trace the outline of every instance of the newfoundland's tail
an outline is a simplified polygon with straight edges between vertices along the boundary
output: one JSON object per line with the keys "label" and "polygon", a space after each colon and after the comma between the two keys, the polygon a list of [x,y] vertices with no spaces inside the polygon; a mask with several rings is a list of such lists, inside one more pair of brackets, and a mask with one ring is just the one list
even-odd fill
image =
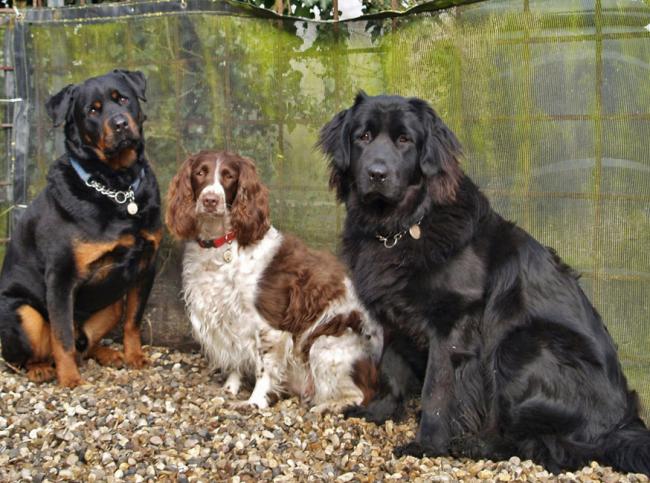
{"label": "newfoundland's tail", "polygon": [[650,432],[641,421],[638,421],[616,430],[608,436],[604,443],[603,452],[600,458],[601,462],[611,466],[618,471],[633,473],[640,473],[650,476]]}

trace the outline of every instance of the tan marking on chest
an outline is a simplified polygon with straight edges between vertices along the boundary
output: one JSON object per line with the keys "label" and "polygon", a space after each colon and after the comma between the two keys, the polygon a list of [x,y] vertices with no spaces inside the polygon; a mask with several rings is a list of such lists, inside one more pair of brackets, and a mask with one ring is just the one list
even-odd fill
{"label": "tan marking on chest", "polygon": [[160,229],[153,231],[149,231],[143,230],[139,233],[144,239],[150,242],[154,245],[155,251],[159,248],[161,240],[162,240],[163,232],[162,228],[158,228]]}
{"label": "tan marking on chest", "polygon": [[[104,257],[120,247],[129,248],[135,244],[135,239],[133,235],[125,235],[113,241],[103,242],[90,242],[78,241],[74,243],[73,250],[75,260],[75,264],[78,272],[81,277],[85,277],[89,272],[93,264],[99,261]],[[109,258],[106,264],[112,266],[113,260]]]}
{"label": "tan marking on chest", "polygon": [[106,159],[107,164],[114,170],[124,169],[132,166],[137,159],[137,153],[135,149],[131,148],[126,148],[121,151],[116,155],[110,158]]}

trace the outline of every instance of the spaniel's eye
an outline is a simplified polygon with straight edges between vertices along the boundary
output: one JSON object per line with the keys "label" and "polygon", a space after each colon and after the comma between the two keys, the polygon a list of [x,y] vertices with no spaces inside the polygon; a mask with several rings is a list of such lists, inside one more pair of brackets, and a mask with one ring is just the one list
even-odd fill
{"label": "spaniel's eye", "polygon": [[118,102],[120,103],[118,104],[124,105],[128,104],[129,100],[127,97],[121,96],[120,95]]}
{"label": "spaniel's eye", "polygon": [[359,138],[359,140],[366,142],[370,141],[371,139],[371,133],[368,131],[364,132]]}
{"label": "spaniel's eye", "polygon": [[398,142],[404,144],[402,143],[406,143],[410,142],[410,138],[407,135],[403,134],[398,137]]}
{"label": "spaniel's eye", "polygon": [[222,175],[225,180],[231,180],[233,179],[233,175],[229,172],[224,172],[223,175]]}
{"label": "spaniel's eye", "polygon": [[195,172],[195,176],[200,177],[204,175],[204,171],[202,170]]}

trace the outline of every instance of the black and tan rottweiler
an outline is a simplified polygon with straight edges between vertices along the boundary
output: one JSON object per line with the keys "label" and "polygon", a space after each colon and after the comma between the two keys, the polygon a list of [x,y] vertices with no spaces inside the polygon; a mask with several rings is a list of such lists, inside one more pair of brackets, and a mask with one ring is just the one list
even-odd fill
{"label": "black and tan rottweiler", "polygon": [[[77,363],[78,357],[91,357],[104,365],[142,367],[147,361],[141,346],[139,326],[155,275],[155,261],[162,234],[159,191],[156,179],[144,155],[143,122],[145,118],[138,101],[145,100],[145,79],[142,73],[116,69],[108,74],[66,87],[47,101],[46,108],[55,125],[65,124],[66,153],[51,165],[45,188],[29,206],[13,230],[0,276],[0,333],[3,357],[7,362],[27,369],[28,379],[39,382],[56,378],[61,386],[74,387],[82,383]],[[124,323],[124,353],[99,345],[100,340],[123,319]]]}

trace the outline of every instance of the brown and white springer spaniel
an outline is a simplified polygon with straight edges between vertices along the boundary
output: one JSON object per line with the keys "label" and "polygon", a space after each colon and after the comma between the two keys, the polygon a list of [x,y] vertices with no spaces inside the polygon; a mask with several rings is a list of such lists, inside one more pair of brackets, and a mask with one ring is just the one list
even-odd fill
{"label": "brown and white springer spaniel", "polygon": [[242,377],[255,376],[255,386],[247,402],[261,407],[268,407],[268,396],[275,394],[297,395],[318,410],[339,410],[348,405],[367,403],[373,395],[377,381],[376,367],[382,351],[383,331],[361,305],[343,266],[333,255],[310,249],[296,237],[279,233],[270,223],[268,191],[258,177],[253,161],[232,153],[220,151],[203,151],[186,159],[169,186],[166,225],[177,238],[187,241],[183,262],[183,285],[185,301],[194,332],[211,364],[228,375],[224,388],[234,395],[238,393]]}

